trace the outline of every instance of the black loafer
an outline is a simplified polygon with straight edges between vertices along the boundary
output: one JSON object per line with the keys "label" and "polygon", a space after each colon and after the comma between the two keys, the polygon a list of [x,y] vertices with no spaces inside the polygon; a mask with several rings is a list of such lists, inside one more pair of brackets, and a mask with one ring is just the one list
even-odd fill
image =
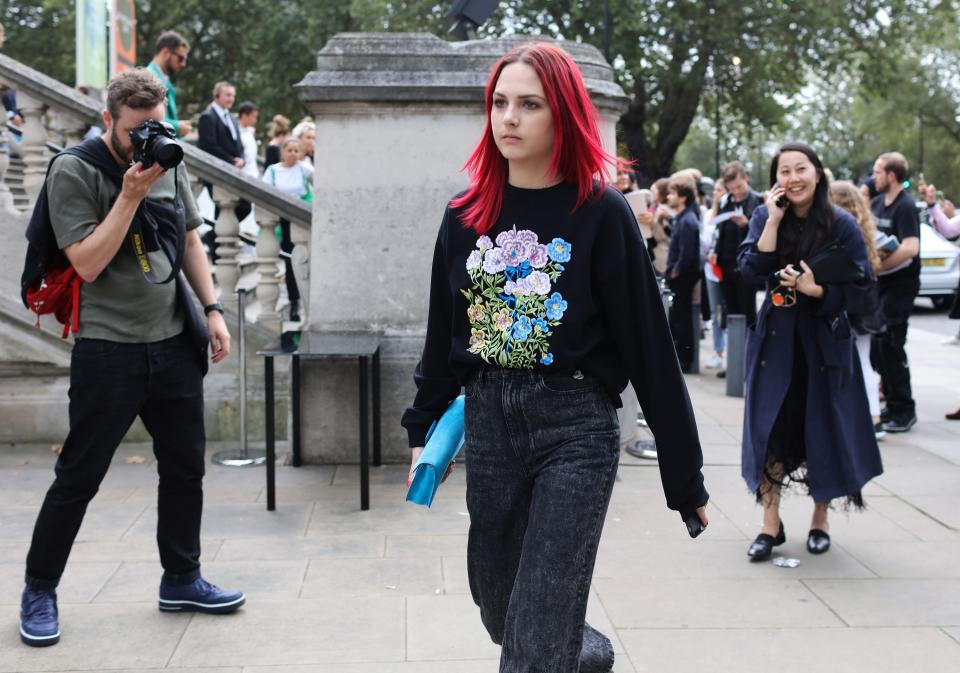
{"label": "black loafer", "polygon": [[749,548],[747,553],[752,561],[757,561],[764,560],[770,557],[775,546],[782,545],[786,541],[784,529],[782,521],[781,520],[776,538],[770,535],[763,533],[759,534]]}
{"label": "black loafer", "polygon": [[820,529],[810,529],[806,545],[808,551],[812,554],[821,554],[827,552],[830,547],[830,537],[828,533]]}

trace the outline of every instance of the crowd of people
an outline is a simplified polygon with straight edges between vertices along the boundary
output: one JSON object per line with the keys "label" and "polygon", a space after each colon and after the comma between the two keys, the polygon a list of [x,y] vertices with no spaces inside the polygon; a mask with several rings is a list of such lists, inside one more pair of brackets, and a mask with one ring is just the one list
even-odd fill
{"label": "crowd of people", "polygon": [[[161,82],[167,91],[165,119],[180,136],[196,141],[197,147],[231,165],[252,178],[260,179],[282,192],[307,201],[312,201],[313,164],[316,135],[315,125],[308,116],[291,129],[291,121],[281,114],[273,117],[268,132],[270,139],[261,158],[256,128],[259,120],[259,107],[248,99],[237,104],[235,116],[232,111],[237,98],[236,87],[228,81],[217,82],[212,89],[212,101],[200,115],[195,129],[190,120],[179,118],[173,79],[186,67],[190,48],[188,43],[179,33],[167,31],[160,35],[155,45],[153,58],[147,67]],[[300,296],[289,255],[293,249],[289,220],[281,219],[278,230],[286,268],[284,285],[289,303],[289,316],[292,321],[300,320]],[[251,214],[254,207],[248,200],[240,199],[235,209],[236,218],[243,224]],[[215,259],[216,252],[213,232],[209,232],[205,242]],[[256,222],[242,228],[255,234]]]}

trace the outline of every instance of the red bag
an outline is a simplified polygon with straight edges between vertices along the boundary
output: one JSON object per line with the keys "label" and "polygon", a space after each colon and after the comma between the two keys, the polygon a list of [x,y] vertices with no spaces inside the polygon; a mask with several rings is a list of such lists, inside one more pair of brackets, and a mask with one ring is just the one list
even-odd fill
{"label": "red bag", "polygon": [[37,316],[36,326],[40,327],[40,315],[52,313],[64,327],[62,338],[66,339],[71,331],[75,333],[79,331],[79,318],[80,290],[83,280],[72,266],[68,265],[48,269],[41,279],[38,287],[26,289],[26,297],[29,307]]}

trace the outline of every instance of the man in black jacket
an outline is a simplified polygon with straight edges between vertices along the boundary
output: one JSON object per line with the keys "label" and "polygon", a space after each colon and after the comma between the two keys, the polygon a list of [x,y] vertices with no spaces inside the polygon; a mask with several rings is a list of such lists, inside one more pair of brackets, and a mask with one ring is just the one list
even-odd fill
{"label": "man in black jacket", "polygon": [[736,161],[725,165],[722,176],[727,192],[717,214],[737,213],[719,224],[715,251],[716,263],[720,266],[723,276],[721,283],[726,309],[726,315],[741,314],[746,316],[747,324],[752,324],[756,318],[756,298],[757,286],[742,279],[738,268],[737,255],[739,247],[746,236],[748,223],[754,209],[763,203],[761,197],[750,188],[748,175],[742,163]]}
{"label": "man in black jacket", "polygon": [[229,111],[236,98],[236,88],[228,82],[218,82],[214,87],[212,104],[200,115],[198,133],[198,147],[203,150],[239,168],[244,166],[244,155],[238,126]]}
{"label": "man in black jacket", "polygon": [[[213,100],[209,107],[200,115],[198,129],[198,147],[222,160],[232,164],[239,169],[244,168],[245,163],[243,146],[237,121],[230,115],[230,110],[236,98],[236,88],[228,82],[222,81],[216,84],[213,91]],[[238,220],[243,221],[251,211],[251,205],[249,201],[241,199],[234,210]],[[207,241],[213,247],[213,233]],[[215,210],[215,217],[219,217],[219,206]],[[212,186],[207,184],[212,196]],[[213,256],[215,262],[216,256],[214,249]]]}

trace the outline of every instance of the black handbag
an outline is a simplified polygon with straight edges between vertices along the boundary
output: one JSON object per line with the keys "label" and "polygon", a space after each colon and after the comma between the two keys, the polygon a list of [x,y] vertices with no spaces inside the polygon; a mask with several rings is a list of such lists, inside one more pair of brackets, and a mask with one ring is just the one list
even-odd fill
{"label": "black handbag", "polygon": [[845,250],[834,242],[814,254],[805,261],[813,273],[817,284],[839,284],[860,281],[864,276],[863,270],[852,260]]}

